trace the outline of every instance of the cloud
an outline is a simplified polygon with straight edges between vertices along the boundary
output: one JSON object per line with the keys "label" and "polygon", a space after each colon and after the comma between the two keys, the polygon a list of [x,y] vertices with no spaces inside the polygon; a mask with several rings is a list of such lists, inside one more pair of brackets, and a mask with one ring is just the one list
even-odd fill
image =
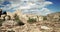
{"label": "cloud", "polygon": [[46,15],[52,13],[52,11],[51,11],[47,8],[43,8],[41,9],[42,15]]}
{"label": "cloud", "polygon": [[[11,10],[9,11],[14,10],[18,10],[16,9],[24,10],[23,13],[27,12],[25,13],[31,13],[31,11],[33,15],[34,13],[39,14],[44,14],[45,15],[50,13],[51,11],[47,8],[44,7],[51,4],[54,4],[52,2],[44,0],[4,0],[1,2],[0,1],[0,5],[2,5],[1,3],[4,3],[2,2],[7,1],[12,4],[3,5],[5,7],[2,7],[4,11],[5,10],[9,10],[7,11]],[[42,11],[43,11],[43,12],[42,13]]]}
{"label": "cloud", "polygon": [[46,15],[52,13],[52,11],[51,11],[47,8],[43,8],[39,9],[33,9],[23,10],[25,15],[25,12],[27,14],[31,14],[42,15]]}
{"label": "cloud", "polygon": [[30,7],[35,5],[37,4],[29,3],[28,4],[24,6],[24,5],[19,7],[18,9],[31,9],[33,7]]}
{"label": "cloud", "polygon": [[[20,7],[19,8],[23,9],[27,9],[31,8],[29,9],[36,8],[42,8],[48,5],[52,4],[52,2],[46,1],[42,1],[42,0],[38,2],[39,1],[34,0],[37,2],[30,2],[24,3],[26,2],[22,3],[24,2],[21,3],[25,5],[20,5]],[[21,8],[21,7],[22,7],[23,8]]]}

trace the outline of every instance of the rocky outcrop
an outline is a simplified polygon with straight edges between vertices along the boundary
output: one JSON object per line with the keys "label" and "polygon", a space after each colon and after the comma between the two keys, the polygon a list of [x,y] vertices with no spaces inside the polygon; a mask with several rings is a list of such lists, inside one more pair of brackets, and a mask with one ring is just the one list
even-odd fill
{"label": "rocky outcrop", "polygon": [[[19,32],[60,32],[60,13],[58,13],[48,14],[47,16],[43,16],[33,15],[22,14],[21,12],[17,11],[13,12],[14,13],[7,12],[7,15],[9,15],[11,18],[12,19],[8,20],[8,16],[7,17],[6,15],[6,20],[3,22],[1,27],[0,28],[0,32],[10,32],[8,31],[12,32],[10,31]],[[27,22],[28,18],[34,18],[32,19],[36,18],[37,22],[31,23],[29,23]],[[23,24],[24,25],[18,25],[18,22],[19,21],[21,20],[22,22],[19,23],[20,24],[23,22]],[[17,21],[14,16],[16,13],[17,15],[16,14],[17,18],[18,16]],[[3,14],[2,16],[4,17]],[[19,18],[20,19],[18,19],[18,18]],[[15,20],[16,20],[16,21],[15,22]]]}

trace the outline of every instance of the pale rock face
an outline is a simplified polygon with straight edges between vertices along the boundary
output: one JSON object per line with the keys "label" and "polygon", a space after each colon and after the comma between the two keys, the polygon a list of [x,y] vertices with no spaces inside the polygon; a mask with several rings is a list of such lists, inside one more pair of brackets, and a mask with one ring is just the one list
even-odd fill
{"label": "pale rock face", "polygon": [[31,32],[43,32],[41,31],[37,28],[35,29],[33,31],[33,28]]}
{"label": "pale rock face", "polygon": [[22,18],[25,18],[23,19],[28,20],[28,16],[27,18],[25,13],[23,16],[22,14]]}
{"label": "pale rock face", "polygon": [[[36,18],[38,19],[36,15],[31,15],[30,13],[28,16],[27,14],[22,14],[22,12],[18,10],[18,11],[15,11],[15,12],[11,13],[10,12],[7,12],[7,15],[11,16],[11,19],[14,19],[14,15],[17,14],[19,17],[20,20],[22,20],[22,22],[24,22],[26,24],[22,26],[16,26],[18,23],[12,20],[7,20],[9,18],[6,16],[6,21],[4,23],[2,23],[2,26],[5,26],[6,27],[6,26],[10,26],[14,28],[11,28],[13,30],[17,32],[43,32],[39,30],[39,28],[36,26],[36,24],[28,24],[27,21],[29,19],[29,16],[30,18],[34,18],[34,19]],[[41,17],[39,18],[41,20],[43,19]],[[8,30],[10,30],[9,28]],[[16,26],[16,27],[15,26]]]}
{"label": "pale rock face", "polygon": [[43,19],[43,17],[39,17],[39,21],[42,21]]}
{"label": "pale rock face", "polygon": [[36,24],[33,24],[28,26],[30,28],[27,28],[31,31],[28,32],[43,32],[41,31],[40,31],[38,27],[37,28]]}
{"label": "pale rock face", "polygon": [[49,27],[45,26],[41,26],[41,29],[51,29]]}
{"label": "pale rock face", "polygon": [[3,24],[2,22],[2,26],[9,26],[7,25],[12,26],[18,25],[16,24],[18,23],[12,20],[8,20],[9,21],[5,21]]}
{"label": "pale rock face", "polygon": [[2,18],[6,15],[1,15],[1,18],[0,19],[4,19]]}
{"label": "pale rock face", "polygon": [[60,18],[58,17],[60,16],[56,15],[52,18]]}
{"label": "pale rock face", "polygon": [[[23,14],[20,10],[16,10],[16,11],[12,13],[8,12],[7,11],[7,15],[10,15],[12,20],[13,18],[14,20],[14,16],[16,13],[19,17],[19,18],[27,20],[30,18],[28,17],[33,18],[35,18],[33,19],[37,18],[37,15],[29,14]],[[42,17],[39,17],[39,21],[43,20],[42,19]]]}
{"label": "pale rock face", "polygon": [[13,15],[14,17],[14,14],[10,12],[7,12],[7,16],[8,15],[12,18],[10,19],[14,19]]}
{"label": "pale rock face", "polygon": [[8,20],[10,18],[7,16],[6,15],[5,20]]}
{"label": "pale rock face", "polygon": [[[59,25],[58,20],[56,24],[53,20],[53,24],[51,20],[47,21],[48,20],[44,21],[40,21],[43,20],[43,17],[39,17],[40,22],[38,22],[31,24],[25,22],[26,18],[27,20],[29,16],[30,17],[33,18],[31,17],[35,18],[37,16],[31,15],[20,14],[20,12],[17,13],[16,11],[16,14],[20,17],[18,18],[23,18],[20,20],[24,21],[25,24],[22,26],[16,26],[17,24],[15,21],[11,20],[8,21],[7,19],[3,24],[2,22],[2,28],[3,26],[2,30],[6,31],[4,30],[14,30],[16,32],[44,32],[42,31],[47,32],[45,31],[50,32],[54,30],[57,30],[59,32],[60,32],[60,29],[59,30],[60,27],[59,26],[60,24]],[[8,25],[9,27],[9,25],[13,27],[11,29],[5,26]],[[14,14],[9,13],[11,14],[8,13],[8,15],[12,15],[14,16],[15,13],[12,13]],[[54,19],[55,17],[59,18],[59,17],[55,15]],[[58,27],[57,29],[55,26],[59,27],[59,29]],[[46,23],[47,25],[48,26],[45,25]],[[59,15],[60,15],[60,14],[59,13]],[[54,16],[54,15],[53,14],[53,16]],[[2,15],[2,17],[3,17],[3,16]],[[12,17],[13,16],[11,16],[11,17]],[[27,18],[27,16],[28,16],[28,17]],[[51,17],[52,17],[52,16],[51,15]],[[38,18],[37,17],[37,19],[38,19]],[[55,23],[55,24],[54,25],[54,23]],[[55,28],[56,28],[56,29],[55,29]]]}

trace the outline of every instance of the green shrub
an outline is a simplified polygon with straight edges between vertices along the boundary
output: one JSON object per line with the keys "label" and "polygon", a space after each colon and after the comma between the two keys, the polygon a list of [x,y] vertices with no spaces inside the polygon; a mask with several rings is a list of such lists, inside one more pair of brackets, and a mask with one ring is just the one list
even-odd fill
{"label": "green shrub", "polygon": [[28,21],[27,19],[28,23],[33,23],[37,22],[36,19],[31,18],[33,19],[31,19],[30,17]]}
{"label": "green shrub", "polygon": [[44,15],[43,20],[47,20],[47,16],[46,18]]}

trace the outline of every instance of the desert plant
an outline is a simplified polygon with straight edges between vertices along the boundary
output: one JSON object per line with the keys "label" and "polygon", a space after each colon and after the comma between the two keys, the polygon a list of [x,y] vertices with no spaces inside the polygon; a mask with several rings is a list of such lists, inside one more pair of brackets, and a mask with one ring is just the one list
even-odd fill
{"label": "desert plant", "polygon": [[30,18],[26,21],[28,21],[28,23],[33,23],[37,22],[36,19]]}
{"label": "desert plant", "polygon": [[47,20],[47,16],[46,18],[44,15],[43,20]]}

